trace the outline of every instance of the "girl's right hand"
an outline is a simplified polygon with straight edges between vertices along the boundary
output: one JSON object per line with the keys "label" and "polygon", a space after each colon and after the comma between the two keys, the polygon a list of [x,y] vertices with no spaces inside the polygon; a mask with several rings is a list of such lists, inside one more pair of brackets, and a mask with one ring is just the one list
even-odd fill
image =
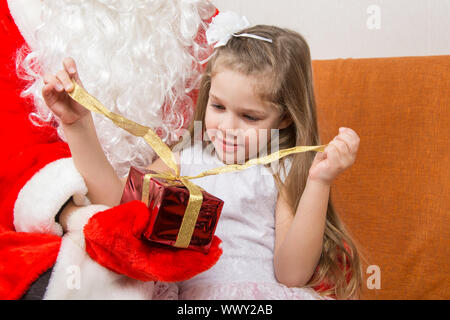
{"label": "girl's right hand", "polygon": [[44,81],[45,85],[42,91],[43,98],[53,114],[59,118],[63,124],[71,125],[91,114],[90,111],[78,103],[67,94],[74,89],[71,79],[74,79],[76,83],[82,87],[81,81],[79,78],[75,62],[72,58],[65,58],[63,62],[64,70],[58,71],[56,75],[48,74],[44,74]]}

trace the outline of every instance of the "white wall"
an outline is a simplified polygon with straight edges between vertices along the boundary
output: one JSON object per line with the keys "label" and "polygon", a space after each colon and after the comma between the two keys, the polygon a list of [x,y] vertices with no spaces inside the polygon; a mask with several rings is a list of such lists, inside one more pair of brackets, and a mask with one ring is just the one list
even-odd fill
{"label": "white wall", "polygon": [[380,57],[450,55],[450,0],[211,0],[220,11],[232,10],[247,17],[252,25],[257,24],[271,24],[296,30],[304,36],[308,42],[311,50],[312,58],[318,60],[322,59]]}

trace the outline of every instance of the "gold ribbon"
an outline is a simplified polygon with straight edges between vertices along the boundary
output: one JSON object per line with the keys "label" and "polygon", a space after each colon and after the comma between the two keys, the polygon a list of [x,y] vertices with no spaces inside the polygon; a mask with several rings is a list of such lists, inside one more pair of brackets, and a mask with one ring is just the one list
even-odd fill
{"label": "gold ribbon", "polygon": [[68,94],[77,102],[89,110],[106,116],[118,126],[135,136],[142,137],[152,148],[173,172],[159,172],[155,174],[148,173],[144,176],[142,196],[141,200],[148,206],[150,178],[160,178],[174,182],[179,181],[189,190],[189,198],[185,213],[174,246],[181,248],[186,248],[189,246],[201,206],[203,201],[202,188],[194,184],[190,180],[212,175],[243,170],[251,166],[259,164],[266,164],[291,154],[309,151],[318,151],[323,152],[327,145],[313,146],[298,146],[277,151],[267,156],[252,159],[241,165],[237,164],[228,165],[208,170],[201,173],[195,176],[180,176],[178,167],[173,153],[170,149],[151,128],[136,123],[120,115],[110,111],[80,86],[72,79],[74,89]]}

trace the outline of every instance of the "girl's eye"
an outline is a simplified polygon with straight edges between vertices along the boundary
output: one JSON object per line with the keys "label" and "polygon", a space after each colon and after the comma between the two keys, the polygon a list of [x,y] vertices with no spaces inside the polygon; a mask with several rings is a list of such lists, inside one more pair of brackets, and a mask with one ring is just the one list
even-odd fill
{"label": "girl's eye", "polygon": [[244,115],[244,117],[250,121],[258,121],[259,119],[252,117],[248,115]]}
{"label": "girl's eye", "polygon": [[213,107],[219,110],[223,110],[224,108],[224,107],[219,105],[213,104],[212,105]]}
{"label": "girl's eye", "polygon": [[[253,117],[248,115],[244,115],[243,117],[252,122],[258,121],[259,119]],[[215,104],[211,104],[212,107],[218,110],[223,110],[226,108],[220,105]]]}

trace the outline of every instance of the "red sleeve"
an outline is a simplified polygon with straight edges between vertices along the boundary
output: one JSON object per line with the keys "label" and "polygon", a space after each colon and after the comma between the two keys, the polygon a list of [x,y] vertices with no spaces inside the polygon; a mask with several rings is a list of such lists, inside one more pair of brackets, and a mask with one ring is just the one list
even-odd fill
{"label": "red sleeve", "polygon": [[31,105],[26,103],[24,99],[19,96],[23,84],[16,75],[15,68],[15,61],[16,51],[23,45],[24,41],[11,16],[6,1],[0,1],[0,8],[0,82],[0,95],[2,99],[0,107],[0,118],[2,122],[0,129],[0,135],[2,143],[2,153],[0,157],[0,186],[1,190],[0,205],[0,299],[19,299],[35,279],[53,265],[58,254],[61,238],[53,235],[15,232],[13,225],[13,206],[18,193],[24,184],[41,168],[56,158],[71,156],[66,144],[58,140],[55,129],[51,126],[44,128],[37,128],[28,121],[28,115],[31,110]]}

